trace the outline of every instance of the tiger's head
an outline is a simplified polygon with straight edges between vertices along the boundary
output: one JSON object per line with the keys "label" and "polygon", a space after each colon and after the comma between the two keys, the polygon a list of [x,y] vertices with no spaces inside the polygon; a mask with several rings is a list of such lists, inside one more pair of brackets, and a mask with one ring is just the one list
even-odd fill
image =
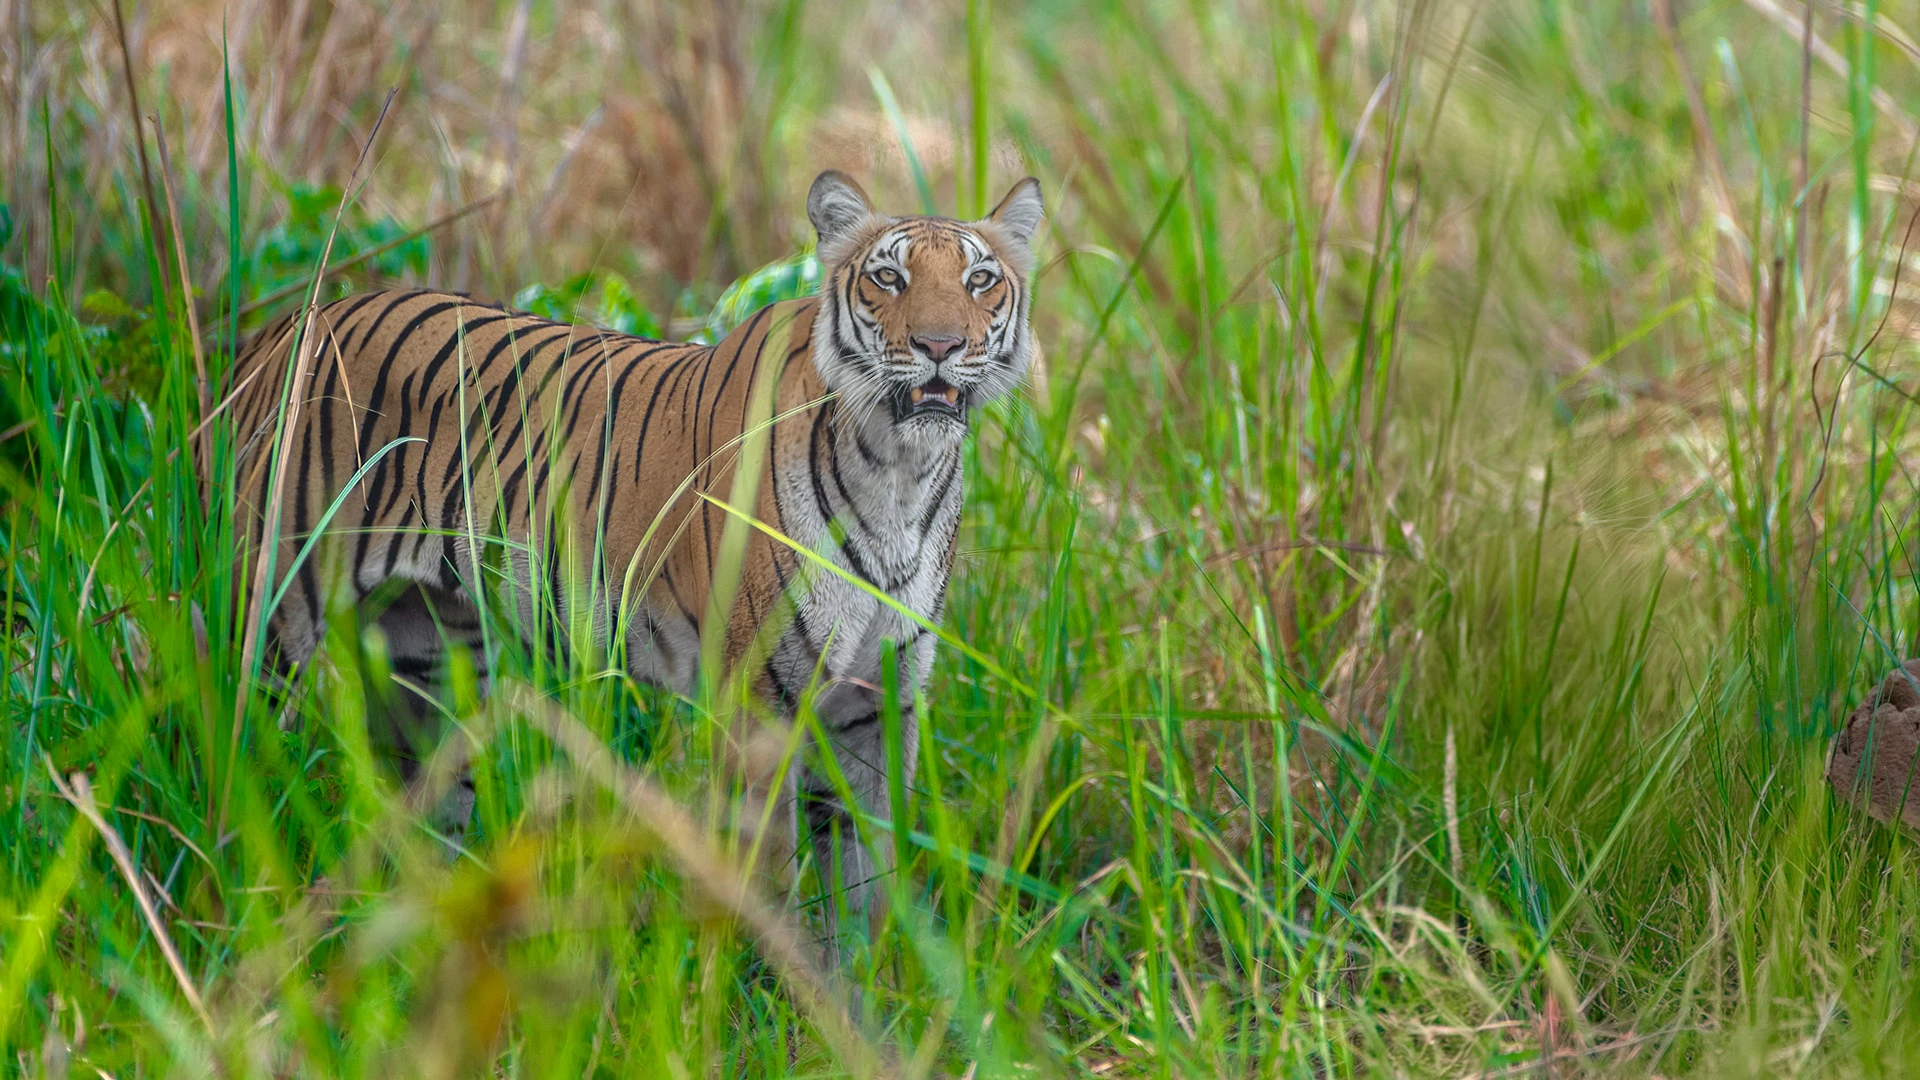
{"label": "tiger's head", "polygon": [[822,303],[814,337],[815,364],[827,386],[859,416],[889,421],[897,432],[917,442],[947,442],[964,436],[970,411],[1013,389],[1024,376],[1033,356],[1029,316],[1029,279],[1033,264],[1031,240],[1044,215],[1038,181],[1031,177],[1020,180],[988,216],[976,222],[934,217],[891,217],[876,213],[859,185],[839,171],[826,171],[813,183],[806,208],[819,237]]}

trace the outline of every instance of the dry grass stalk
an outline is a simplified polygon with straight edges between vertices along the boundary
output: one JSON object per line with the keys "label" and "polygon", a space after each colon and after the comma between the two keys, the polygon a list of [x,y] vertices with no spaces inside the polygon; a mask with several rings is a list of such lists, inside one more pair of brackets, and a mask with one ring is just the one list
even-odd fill
{"label": "dry grass stalk", "polygon": [[203,420],[208,414],[210,405],[210,389],[200,327],[193,299],[193,292],[174,189],[171,179],[172,166],[164,129],[157,115],[148,117],[153,127],[161,162],[161,174],[171,235],[194,358],[197,384],[198,414]]}
{"label": "dry grass stalk", "polygon": [[[507,49],[491,126],[497,146],[497,158],[511,183],[519,155],[519,123],[521,88],[526,58],[530,11],[529,0],[518,0],[512,11],[507,38]],[[494,239],[494,256],[497,261],[504,259],[509,248],[506,235],[511,199],[501,199],[492,210],[490,232]],[[501,281],[502,286],[511,289],[511,281]],[[512,189],[502,188],[503,194]]]}
{"label": "dry grass stalk", "polygon": [[1445,732],[1443,784],[1443,805],[1451,871],[1457,884],[1464,882],[1464,861],[1459,829],[1458,799],[1457,794],[1458,764],[1454,726],[1450,723]]}
{"label": "dry grass stalk", "polygon": [[46,766],[57,793],[72,805],[100,834],[114,862],[131,889],[135,899],[184,995],[208,1034],[213,1035],[213,1023],[196,985],[189,975],[182,960],[141,880],[130,851],[115,829],[104,819],[95,802],[89,780],[83,772],[72,773],[70,782],[64,782],[48,756]]}
{"label": "dry grass stalk", "polygon": [[[140,130],[141,109],[137,83],[132,67],[130,47],[120,0],[114,0],[113,10],[133,125],[133,131],[147,207],[148,219],[154,240],[163,244],[156,194],[143,135]],[[167,307],[171,306],[170,287],[164,274],[160,279],[162,296],[166,297]]]}
{"label": "dry grass stalk", "polygon": [[[297,359],[282,405],[282,431],[263,519],[267,524],[257,557],[245,623],[240,670],[250,674],[258,657],[261,621],[268,614],[265,609],[270,554],[279,540],[277,524],[281,519],[287,468],[318,347],[316,328],[320,293],[341,217],[398,88],[390,90],[340,198],[333,225],[328,234],[309,292]],[[236,694],[226,780],[223,785],[216,836],[223,832],[231,795],[232,781],[249,695],[243,690]]]}

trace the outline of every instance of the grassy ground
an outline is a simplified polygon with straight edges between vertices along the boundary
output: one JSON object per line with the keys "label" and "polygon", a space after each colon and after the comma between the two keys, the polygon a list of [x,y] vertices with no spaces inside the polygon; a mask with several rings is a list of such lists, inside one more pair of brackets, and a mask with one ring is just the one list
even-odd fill
{"label": "grassy ground", "polygon": [[[1917,649],[1913,315],[1918,8],[1870,0],[1812,7],[1722,2],[1189,5],[1123,0],[876,9],[739,0],[695,12],[609,5],[296,3],[10,4],[0,39],[0,320],[4,697],[0,695],[0,1068],[21,1075],[950,1075],[986,1076],[1901,1075],[1920,1054],[1913,971],[1920,865],[1911,843],[1836,805],[1819,777],[1827,733],[1892,660]],[[471,857],[449,865],[368,753],[360,721],[379,658],[342,625],[283,731],[241,672],[230,535],[198,502],[182,450],[197,418],[196,365],[222,370],[240,307],[304,282],[335,219],[336,197],[391,85],[400,90],[335,245],[329,290],[420,280],[691,332],[728,283],[802,245],[804,185],[825,165],[852,170],[891,207],[969,213],[1023,170],[1041,176],[1051,206],[1035,320],[1047,354],[1026,395],[978,425],[950,633],[931,691],[893,920],[822,995],[779,958],[813,922],[805,909],[777,925],[713,900],[712,846],[661,826],[695,818],[722,695],[663,702],[597,671],[524,672],[594,737],[566,744],[539,711],[473,710],[481,804]],[[136,140],[128,76],[170,141]]]}

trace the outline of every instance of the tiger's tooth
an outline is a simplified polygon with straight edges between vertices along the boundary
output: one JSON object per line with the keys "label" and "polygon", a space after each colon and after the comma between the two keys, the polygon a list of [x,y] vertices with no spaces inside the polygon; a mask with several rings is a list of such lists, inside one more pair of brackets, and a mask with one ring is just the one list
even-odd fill
{"label": "tiger's tooth", "polygon": [[910,399],[913,404],[917,404],[921,403],[925,395],[925,391],[919,387],[913,387],[910,392]]}
{"label": "tiger's tooth", "polygon": [[954,387],[948,387],[943,394],[946,401],[949,405],[957,406],[960,391]]}

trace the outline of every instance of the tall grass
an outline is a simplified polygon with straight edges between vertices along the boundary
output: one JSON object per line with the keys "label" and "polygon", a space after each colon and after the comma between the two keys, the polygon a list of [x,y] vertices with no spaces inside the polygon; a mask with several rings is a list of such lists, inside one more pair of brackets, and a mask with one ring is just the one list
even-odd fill
{"label": "tall grass", "polygon": [[[730,281],[803,245],[802,193],[818,167],[847,167],[893,208],[969,211],[1024,169],[1041,175],[1050,205],[1035,320],[1045,355],[1022,399],[987,413],[968,449],[969,507],[940,666],[922,701],[919,769],[898,822],[866,821],[858,838],[899,853],[887,925],[819,986],[791,961],[819,920],[805,880],[782,916],[736,900],[720,840],[669,828],[702,817],[724,694],[675,701],[603,670],[504,665],[541,693],[463,705],[480,800],[468,851],[455,861],[403,802],[364,729],[387,684],[378,642],[345,617],[282,714],[244,680],[226,493],[203,503],[186,450],[200,412],[179,275],[139,169],[116,32],[94,12],[10,7],[0,252],[5,676],[0,886],[0,1066],[22,1075],[895,1075],[910,1076],[1901,1075],[1920,1054],[1911,978],[1920,872],[1910,841],[1835,803],[1819,779],[1826,734],[1917,636],[1912,251],[1916,69],[1902,9],[1608,4],[1178,5],[1126,1],[985,4],[891,18],[839,4],[606,9],[459,4],[437,14],[317,4],[289,31],[238,4],[226,58],[210,6],[128,7],[129,66],[173,141],[178,215],[210,368],[223,370],[248,303],[310,273],[324,220],[299,226],[299,200],[334,202],[388,86],[403,86],[367,184],[340,221],[340,261],[437,220],[417,259],[382,254],[328,280],[329,290],[414,278],[536,297],[603,297],[586,315],[697,330]],[[515,115],[492,76],[519,50]],[[806,279],[788,264],[729,295]],[[485,215],[444,220],[496,191]]]}

